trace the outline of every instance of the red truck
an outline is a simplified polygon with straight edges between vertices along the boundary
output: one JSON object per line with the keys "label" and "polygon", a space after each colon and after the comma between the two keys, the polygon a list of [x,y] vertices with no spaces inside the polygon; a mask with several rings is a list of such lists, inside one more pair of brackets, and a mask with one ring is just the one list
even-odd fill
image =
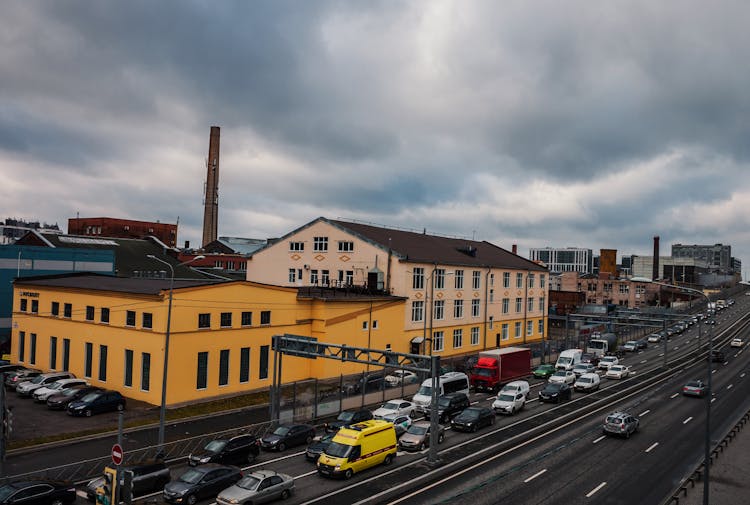
{"label": "red truck", "polygon": [[480,352],[477,363],[472,370],[470,376],[470,383],[477,391],[482,390],[497,391],[502,384],[531,374],[531,352],[529,348],[515,347],[504,347]]}

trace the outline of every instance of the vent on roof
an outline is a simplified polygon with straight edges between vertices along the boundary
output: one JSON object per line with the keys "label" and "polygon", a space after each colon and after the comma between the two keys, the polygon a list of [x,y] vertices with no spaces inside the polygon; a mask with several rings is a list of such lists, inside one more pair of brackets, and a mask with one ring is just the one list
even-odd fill
{"label": "vent on roof", "polygon": [[461,247],[457,248],[458,251],[462,253],[466,254],[472,257],[476,257],[477,249],[476,247],[469,245],[468,245]]}

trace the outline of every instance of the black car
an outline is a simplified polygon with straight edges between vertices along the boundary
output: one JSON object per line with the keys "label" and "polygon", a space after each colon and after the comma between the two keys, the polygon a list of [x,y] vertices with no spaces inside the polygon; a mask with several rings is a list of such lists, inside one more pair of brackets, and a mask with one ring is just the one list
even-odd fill
{"label": "black car", "polygon": [[201,450],[190,454],[188,458],[188,465],[193,466],[209,463],[217,463],[243,465],[254,462],[260,452],[260,443],[255,436],[248,434],[243,434],[232,437],[217,438],[212,440]]}
{"label": "black car", "polygon": [[277,427],[273,432],[262,437],[261,442],[261,447],[266,450],[275,450],[282,451],[289,447],[304,444],[310,444],[315,436],[315,430],[313,426],[305,424],[293,425],[295,424],[284,424]]}
{"label": "black car", "polygon": [[582,354],[580,362],[586,364],[584,363],[589,363],[595,366],[595,367],[599,365],[600,358],[594,354],[587,353],[583,353],[585,354]]}
{"label": "black car", "polygon": [[[171,481],[170,471],[166,464],[163,460],[145,460],[140,462],[120,467],[122,471],[127,471],[132,472],[132,496],[137,497],[163,490],[164,486]],[[96,502],[96,489],[104,486],[106,479],[102,476],[89,481],[86,487],[86,495],[88,500],[92,502]],[[120,484],[124,486],[124,476],[120,476]]]}
{"label": "black car", "polygon": [[0,364],[0,373],[6,373],[6,374],[25,368],[23,365],[6,363],[7,364]]}
{"label": "black car", "polygon": [[563,399],[571,400],[571,389],[566,383],[547,383],[538,394],[539,400],[542,402],[553,402],[558,403]]}
{"label": "black car", "polygon": [[243,477],[239,468],[232,466],[227,466],[215,464],[207,464],[195,467],[191,467],[177,479],[166,484],[163,491],[163,497],[166,502],[193,505],[199,500],[216,497],[221,491],[233,485]]}
{"label": "black car", "polygon": [[66,410],[68,415],[89,417],[93,414],[114,411],[119,411],[124,410],[126,402],[125,398],[118,391],[103,390],[91,392],[76,400],[69,403]]}
{"label": "black car", "polygon": [[649,346],[648,345],[647,339],[640,339],[636,341],[636,348],[640,350],[641,349],[645,349]]}
{"label": "black car", "polygon": [[[451,394],[441,395],[438,399],[437,409],[438,413],[438,421],[441,423],[446,423],[453,417],[471,405],[468,398],[465,393],[449,393]],[[425,413],[425,419],[430,420],[431,410],[429,407]]]}
{"label": "black car", "polygon": [[336,420],[325,424],[324,428],[326,432],[334,432],[343,427],[347,427],[353,424],[364,421],[373,419],[372,411],[365,409],[354,411],[344,411],[339,414]]}
{"label": "black car", "polygon": [[495,415],[491,408],[483,407],[470,407],[463,410],[462,412],[452,419],[451,426],[454,430],[475,432],[480,428],[486,426],[494,425],[495,421]]}
{"label": "black car", "polygon": [[367,393],[377,391],[382,391],[386,387],[385,376],[383,373],[374,373],[376,374],[371,374],[361,377],[355,382],[344,385],[342,393],[348,395]]}
{"label": "black car", "polygon": [[336,433],[325,433],[319,440],[315,441],[308,446],[305,455],[307,460],[313,461],[317,461],[320,455],[331,443]]}
{"label": "black car", "polygon": [[46,402],[48,407],[53,410],[62,410],[66,409],[69,403],[79,399],[89,393],[97,391],[101,391],[101,388],[95,386],[83,385],[78,385],[64,390],[49,397]]}
{"label": "black car", "polygon": [[76,491],[73,482],[42,479],[12,481],[0,486],[0,504],[5,505],[15,504],[22,505],[45,505],[61,503],[63,504],[74,503],[76,499]]}

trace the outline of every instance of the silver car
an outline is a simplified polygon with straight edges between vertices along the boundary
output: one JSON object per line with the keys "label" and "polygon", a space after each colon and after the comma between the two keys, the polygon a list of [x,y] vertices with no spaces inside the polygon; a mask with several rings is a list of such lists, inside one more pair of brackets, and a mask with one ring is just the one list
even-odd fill
{"label": "silver car", "polygon": [[216,499],[217,503],[221,505],[234,505],[244,503],[263,503],[290,497],[294,489],[294,479],[289,475],[269,470],[258,470],[247,474],[235,484],[220,492]]}

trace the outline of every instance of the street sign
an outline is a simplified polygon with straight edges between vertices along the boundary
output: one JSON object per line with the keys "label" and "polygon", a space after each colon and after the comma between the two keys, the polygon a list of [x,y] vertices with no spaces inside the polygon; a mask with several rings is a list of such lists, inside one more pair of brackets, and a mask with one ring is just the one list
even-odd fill
{"label": "street sign", "polygon": [[114,444],[112,448],[111,454],[112,462],[116,465],[120,465],[123,460],[123,451],[122,447],[118,444]]}

